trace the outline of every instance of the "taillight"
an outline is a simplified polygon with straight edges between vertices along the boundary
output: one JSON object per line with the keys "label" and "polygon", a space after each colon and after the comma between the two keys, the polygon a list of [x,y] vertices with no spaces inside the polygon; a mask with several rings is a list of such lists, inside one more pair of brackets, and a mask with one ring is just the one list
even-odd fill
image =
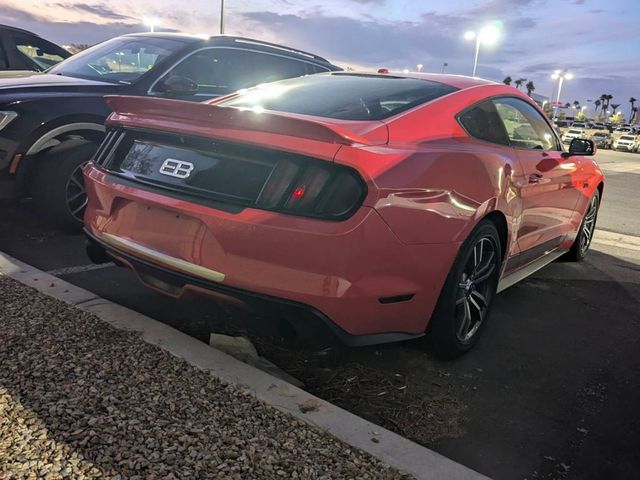
{"label": "taillight", "polygon": [[324,162],[299,162],[282,160],[273,170],[255,203],[257,208],[261,208],[299,215],[335,219],[345,218],[354,212],[360,205],[366,193],[366,187],[363,181],[356,171],[348,167]]}

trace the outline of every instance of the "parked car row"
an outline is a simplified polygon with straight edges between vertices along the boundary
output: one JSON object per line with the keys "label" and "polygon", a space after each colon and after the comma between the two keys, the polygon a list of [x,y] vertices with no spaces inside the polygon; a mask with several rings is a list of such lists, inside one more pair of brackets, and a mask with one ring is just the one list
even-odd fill
{"label": "parked car row", "polygon": [[582,122],[572,122],[558,129],[561,134],[563,143],[568,144],[575,138],[589,139],[593,141],[598,148],[611,149],[636,153],[640,152],[640,133],[636,133],[636,129],[634,126],[626,127],[617,127],[611,134],[608,129],[602,125]]}
{"label": "parked car row", "polygon": [[207,40],[183,35],[158,33],[121,36],[82,52],[41,74],[0,80],[0,192],[15,198],[30,194],[47,215],[69,228],[84,225],[90,258],[97,263],[111,260],[134,271],[144,284],[169,296],[180,297],[187,292],[268,301],[294,308],[321,321],[348,345],[365,345],[426,337],[442,357],[457,357],[475,346],[490,314],[495,295],[562,255],[575,262],[583,259],[590,247],[604,185],[604,176],[594,160],[595,142],[575,136],[567,149],[543,112],[526,94],[504,84],[454,75],[345,72],[318,55],[246,38],[216,37]]}

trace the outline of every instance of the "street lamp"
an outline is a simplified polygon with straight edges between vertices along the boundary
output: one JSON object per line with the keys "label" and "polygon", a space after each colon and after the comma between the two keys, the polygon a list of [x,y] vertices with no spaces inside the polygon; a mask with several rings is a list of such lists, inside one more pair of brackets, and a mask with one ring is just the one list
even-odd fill
{"label": "street lamp", "polygon": [[221,35],[224,34],[224,0],[220,0],[221,4],[220,17],[220,33]]}
{"label": "street lamp", "polygon": [[492,23],[482,28],[479,32],[471,31],[467,31],[464,35],[464,39],[468,41],[475,40],[475,49],[474,62],[472,76],[476,76],[477,67],[480,45],[483,44],[488,46],[496,43],[500,36],[500,29],[496,23]]}
{"label": "street lamp", "polygon": [[416,65],[418,72],[421,72],[424,65],[422,64],[418,64]]}
{"label": "street lamp", "polygon": [[565,70],[556,70],[550,77],[555,80],[557,79],[559,80],[557,97],[556,104],[556,108],[554,111],[553,120],[555,121],[557,115],[558,105],[559,105],[562,86],[565,79],[569,80],[573,78],[573,74],[570,73]]}
{"label": "street lamp", "polygon": [[150,32],[154,32],[156,26],[158,26],[160,22],[158,18],[152,17],[147,17],[143,19],[144,24],[149,27],[150,31]]}
{"label": "street lamp", "polygon": [[445,69],[448,65],[447,61],[446,63],[445,61],[442,65],[442,72],[440,72],[444,74],[445,70]]}

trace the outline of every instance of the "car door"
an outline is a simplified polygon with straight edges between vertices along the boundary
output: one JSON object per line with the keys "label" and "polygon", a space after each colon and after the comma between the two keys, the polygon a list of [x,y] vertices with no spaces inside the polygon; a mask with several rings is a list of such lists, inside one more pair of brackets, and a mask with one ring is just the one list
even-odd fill
{"label": "car door", "polygon": [[516,235],[521,254],[520,265],[527,264],[560,245],[569,233],[575,230],[572,219],[580,193],[575,184],[579,181],[580,166],[575,157],[564,158],[561,145],[547,120],[535,107],[522,99],[513,97],[500,97],[492,100],[505,127],[511,145],[517,155],[524,176],[514,182],[518,185],[522,206],[522,213]]}
{"label": "car door", "polygon": [[[234,48],[218,47],[209,47],[192,52],[179,62],[165,74],[151,88],[151,95],[197,101],[201,101],[225,95],[240,89],[254,86],[258,84],[315,73],[322,68],[311,63],[280,55],[264,52]],[[197,92],[188,94],[172,94],[162,87],[171,77],[180,77],[188,79],[197,84]]]}

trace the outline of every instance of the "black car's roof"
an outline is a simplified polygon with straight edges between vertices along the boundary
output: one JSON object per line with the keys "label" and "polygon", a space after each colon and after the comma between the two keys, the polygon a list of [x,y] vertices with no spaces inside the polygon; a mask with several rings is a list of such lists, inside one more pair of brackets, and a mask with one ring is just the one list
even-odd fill
{"label": "black car's roof", "polygon": [[290,55],[294,55],[300,57],[331,65],[329,61],[322,57],[305,51],[286,46],[255,39],[243,37],[224,35],[212,35],[207,38],[200,35],[195,35],[173,32],[141,32],[124,35],[127,36],[138,36],[158,38],[170,38],[183,40],[187,43],[191,43],[201,42],[204,44],[227,45],[240,44],[244,46],[249,46],[258,47],[275,51],[285,52]]}
{"label": "black car's roof", "polygon": [[39,37],[41,36],[35,33],[21,28],[9,25],[4,24],[0,24],[0,30],[3,29],[12,30],[18,32],[36,36]]}

